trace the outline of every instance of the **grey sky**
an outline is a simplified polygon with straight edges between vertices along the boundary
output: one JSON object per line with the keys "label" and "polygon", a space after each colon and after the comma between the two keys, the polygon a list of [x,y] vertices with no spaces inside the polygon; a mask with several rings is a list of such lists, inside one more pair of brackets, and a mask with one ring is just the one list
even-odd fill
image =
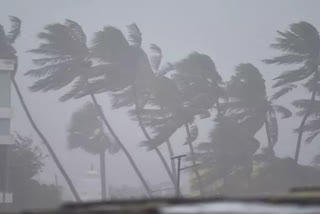
{"label": "grey sky", "polygon": [[[106,25],[113,25],[126,32],[126,26],[134,22],[138,25],[143,34],[143,45],[147,49],[150,43],[155,43],[161,47],[165,57],[164,61],[174,61],[182,58],[192,51],[208,54],[215,62],[218,70],[225,80],[229,78],[237,64],[249,62],[257,66],[263,74],[268,84],[281,68],[264,65],[260,60],[272,55],[273,51],[269,48],[269,44],[273,41],[276,35],[276,30],[286,30],[291,23],[304,20],[320,28],[319,10],[320,1],[312,0],[305,1],[283,0],[258,1],[254,0],[206,0],[196,1],[184,0],[138,1],[126,0],[109,1],[99,0],[27,0],[0,0],[0,23],[9,26],[8,15],[19,16],[23,22],[22,34],[16,45],[20,61],[18,79],[29,106],[37,122],[51,143],[74,180],[81,176],[85,167],[89,167],[91,162],[97,163],[98,157],[88,156],[84,153],[79,151],[69,151],[66,142],[66,128],[72,111],[84,101],[73,101],[66,103],[58,103],[57,99],[62,92],[40,93],[30,93],[27,88],[32,82],[22,74],[32,67],[32,55],[24,51],[36,47],[38,43],[36,36],[47,23],[62,22],[67,18],[76,21],[82,25],[90,42],[94,32],[99,30]],[[139,146],[139,141],[144,138],[135,123],[130,122],[124,111],[110,111],[107,97],[103,96],[98,98],[103,105],[111,123],[135,157],[151,183],[155,183],[167,180],[167,176],[154,153],[146,151]],[[107,177],[112,184],[122,184],[137,185],[139,182],[130,167],[127,160],[122,154],[107,157]],[[282,156],[293,156],[296,137],[291,130],[297,126],[297,120],[293,119],[289,121],[282,121],[280,125],[280,137],[277,152]],[[36,136],[30,127],[16,98],[12,101],[15,111],[15,117],[12,129],[27,134]],[[302,150],[302,161],[307,163],[314,151],[319,150],[319,146],[304,146]],[[179,132],[172,140],[175,144],[176,153],[182,153],[186,152],[184,148],[180,146],[185,136],[183,132]],[[53,180],[53,174],[59,172],[49,163],[43,175],[46,181]],[[199,123],[204,133],[202,138],[206,137],[205,130],[212,125],[208,121]],[[260,138],[264,143],[264,134]],[[282,103],[289,103],[290,96],[287,102]]]}

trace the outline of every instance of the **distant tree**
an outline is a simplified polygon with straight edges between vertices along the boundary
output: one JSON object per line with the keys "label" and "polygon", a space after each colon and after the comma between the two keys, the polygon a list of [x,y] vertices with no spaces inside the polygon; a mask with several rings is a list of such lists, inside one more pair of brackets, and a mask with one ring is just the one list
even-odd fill
{"label": "distant tree", "polygon": [[273,99],[277,99],[283,95],[296,88],[297,88],[298,83],[304,81],[303,86],[309,90],[311,94],[305,113],[302,118],[302,120],[298,129],[298,134],[295,155],[295,161],[298,163],[303,134],[307,120],[312,111],[318,89],[319,75],[319,62],[320,40],[318,30],[312,25],[306,22],[299,22],[291,25],[289,30],[284,32],[278,31],[279,36],[274,44],[271,45],[272,48],[282,51],[283,54],[277,57],[271,59],[263,60],[268,64],[291,65],[299,65],[298,68],[286,71],[274,79],[277,81],[273,86],[275,88],[281,87],[281,89],[273,95]]}
{"label": "distant tree", "polygon": [[250,188],[248,193],[255,194],[282,194],[283,192],[287,192],[291,189],[295,187],[315,186],[319,186],[320,182],[320,170],[311,166],[306,166],[297,164],[294,159],[290,158],[280,158],[276,157],[271,160],[267,162],[260,163],[256,163],[255,171],[252,176]]}
{"label": "distant tree", "polygon": [[[98,103],[95,94],[106,90],[104,87],[111,91],[125,86],[131,81],[130,77],[124,75],[123,71],[128,71],[127,64],[121,64],[122,67],[117,70],[114,69],[114,64],[106,63],[94,63],[97,62],[103,62],[103,58],[112,59],[117,56],[118,52],[114,51],[114,45],[118,45],[115,41],[120,41],[120,49],[128,46],[127,42],[121,33],[119,38],[119,30],[113,27],[105,27],[103,31],[97,32],[94,39],[92,48],[87,47],[87,38],[80,25],[74,21],[66,20],[64,24],[50,24],[45,27],[45,31],[38,34],[38,36],[43,42],[38,48],[30,50],[30,52],[41,55],[44,58],[34,59],[33,62],[40,67],[29,71],[25,74],[38,79],[30,87],[32,91],[39,91],[46,92],[52,90],[58,90],[71,85],[71,89],[60,98],[60,101],[65,101],[74,98],[78,98],[89,95],[100,117],[108,129],[111,135],[119,145],[131,164],[149,196],[151,191],[147,184],[145,179],[135,162],[132,156],[116,134],[106,117],[102,109]],[[97,78],[106,75],[108,82],[101,81]],[[112,84],[118,81],[122,83],[119,85]],[[126,58],[131,59],[131,52]],[[106,39],[111,39],[111,43],[109,43]],[[98,40],[103,43],[97,44]],[[111,49],[106,47],[110,45]]]}
{"label": "distant tree", "polygon": [[199,170],[200,168],[202,180],[205,186],[206,190],[210,191],[210,188],[215,186],[214,190],[219,187],[223,192],[227,190],[230,176],[239,170],[244,172],[247,184],[241,183],[248,189],[248,177],[250,177],[252,169],[252,163],[253,155],[259,147],[259,141],[253,137],[249,131],[235,120],[229,117],[218,115],[215,120],[215,124],[209,135],[209,142],[200,142],[198,148],[199,152],[196,156],[200,163]]}
{"label": "distant tree", "polygon": [[104,129],[103,124],[95,107],[92,103],[88,102],[81,108],[77,111],[73,113],[68,131],[68,140],[70,149],[80,148],[87,152],[95,155],[99,155],[100,165],[101,187],[102,199],[106,199],[106,182],[105,159],[105,154],[107,150],[109,153],[113,154],[117,152],[119,148],[116,142],[112,141]]}
{"label": "distant tree", "polygon": [[32,127],[47,148],[50,154],[61,173],[66,180],[73,194],[77,201],[80,201],[78,194],[72,182],[67,173],[60,162],[58,158],[47,139],[45,137],[35,122],[32,116],[21,92],[18,83],[16,82],[15,75],[18,69],[18,57],[16,56],[16,52],[14,48],[13,49],[13,44],[20,34],[21,30],[21,21],[19,18],[11,16],[10,19],[12,23],[11,29],[7,35],[6,34],[1,24],[0,27],[0,56],[4,58],[16,59],[15,69],[12,78],[12,82],[14,86],[18,96],[20,102],[23,108]]}
{"label": "distant tree", "polygon": [[41,172],[44,166],[43,162],[46,157],[42,152],[40,148],[34,145],[32,139],[28,137],[17,134],[15,136],[15,144],[9,147],[9,173],[9,183],[11,187],[13,194],[13,205],[12,210],[33,209],[39,209],[52,208],[58,206],[61,202],[61,190],[59,186],[52,185],[41,184],[33,178]]}

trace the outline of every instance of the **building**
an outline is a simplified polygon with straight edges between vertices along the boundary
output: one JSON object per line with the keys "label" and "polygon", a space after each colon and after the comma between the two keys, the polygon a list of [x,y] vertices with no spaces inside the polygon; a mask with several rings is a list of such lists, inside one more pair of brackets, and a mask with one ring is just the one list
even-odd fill
{"label": "building", "polygon": [[93,166],[91,166],[89,170],[86,171],[84,175],[80,180],[78,184],[79,193],[82,200],[85,201],[92,201],[101,200],[101,190],[100,177],[99,173],[95,170]]}
{"label": "building", "polygon": [[12,203],[12,193],[10,193],[10,188],[8,185],[7,174],[8,176],[7,156],[8,146],[13,143],[13,141],[10,130],[10,123],[12,115],[11,102],[11,78],[13,74],[15,67],[15,60],[7,57],[0,59],[0,205],[3,205],[3,203]]}

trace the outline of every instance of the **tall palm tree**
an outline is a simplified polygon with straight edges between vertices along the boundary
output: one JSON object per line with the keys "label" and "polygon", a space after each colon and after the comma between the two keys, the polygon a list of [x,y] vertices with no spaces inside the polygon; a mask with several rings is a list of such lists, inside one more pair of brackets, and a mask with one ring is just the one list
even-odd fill
{"label": "tall palm tree", "polygon": [[[165,121],[162,121],[162,126],[157,127],[155,136],[152,140],[152,145],[154,146],[150,149],[155,148],[163,143],[178,129],[183,126],[185,127],[187,135],[186,144],[189,146],[191,157],[190,159],[195,166],[196,162],[194,158],[195,152],[192,143],[195,141],[197,134],[195,125],[193,125],[191,131],[189,125],[194,123],[195,116],[199,115],[204,118],[210,116],[209,110],[218,102],[217,94],[218,94],[219,83],[221,82],[221,78],[217,72],[216,72],[214,63],[208,56],[195,53],[193,53],[184,59],[176,63],[164,65],[159,69],[161,62],[162,54],[160,48],[154,45],[153,44],[152,49],[154,55],[150,60],[156,72],[156,77],[151,89],[152,93],[151,103],[163,110],[169,112],[169,115]],[[200,176],[199,171],[195,168],[194,170],[199,184],[201,186]],[[174,70],[171,79],[167,77],[169,72]],[[200,188],[201,196],[205,192]]]}
{"label": "tall palm tree", "polygon": [[[95,45],[95,40],[92,49],[88,49],[86,36],[79,24],[70,20],[66,20],[65,24],[50,24],[45,27],[45,31],[38,34],[38,37],[43,41],[38,48],[29,51],[44,57],[32,61],[40,67],[29,71],[25,74],[37,79],[30,88],[33,91],[39,91],[46,92],[50,90],[58,90],[71,85],[71,89],[60,98],[61,102],[73,98],[77,98],[89,95],[99,115],[110,133],[125,154],[143,185],[148,195],[152,195],[150,189],[146,181],[131,155],[113,129],[106,117],[94,94],[100,92],[101,88],[99,84],[95,84],[96,88],[92,88],[90,82],[90,78],[94,77],[96,79],[102,75],[107,75],[115,80],[119,80],[123,86],[132,80],[129,78],[121,78],[123,73],[120,72],[124,69],[120,68],[117,73],[114,69],[112,65],[97,63],[96,54],[104,48],[103,44],[100,46]],[[115,90],[119,85],[112,84],[110,80],[107,85],[108,89]],[[112,35],[119,30],[112,27],[104,28]],[[118,54],[112,51],[108,51],[104,53],[112,58]],[[113,39],[118,39],[122,39],[114,36]],[[130,53],[127,57],[130,59]]]}
{"label": "tall palm tree", "polygon": [[[103,63],[108,72],[101,78],[92,82],[90,91],[91,90],[97,91],[98,93],[107,92],[113,92],[113,99],[118,103],[117,108],[125,106],[134,106],[137,119],[140,127],[148,143],[151,143],[151,137],[141,118],[141,111],[145,99],[145,95],[149,90],[154,82],[155,78],[147,56],[143,49],[141,47],[142,38],[141,37],[141,32],[135,24],[128,25],[129,33],[129,41],[126,40],[121,31],[118,30],[110,31],[110,27],[106,27],[101,31],[97,32],[94,39],[94,44],[92,48],[92,53],[95,58]],[[154,149],[160,159],[166,171],[174,186],[176,187],[176,182],[168,164],[158,147]]]}
{"label": "tall palm tree", "polygon": [[89,153],[99,156],[100,164],[101,188],[101,195],[104,200],[107,198],[106,185],[105,159],[105,154],[107,150],[109,153],[113,154],[118,151],[119,147],[115,141],[112,141],[104,129],[103,123],[93,103],[87,102],[84,106],[77,111],[73,113],[68,131],[68,140],[70,149],[80,148]]}
{"label": "tall palm tree", "polygon": [[[236,67],[236,71],[227,84],[226,90],[229,101],[223,104],[225,115],[234,120],[253,138],[260,129],[265,125],[268,143],[268,147],[263,151],[268,151],[268,157],[273,157],[274,153],[273,148],[278,139],[278,129],[276,113],[277,111],[285,118],[291,117],[291,112],[283,106],[275,105],[270,101],[268,101],[266,91],[265,81],[259,70],[252,64],[247,63],[245,64],[241,64]],[[248,184],[250,184],[253,161],[252,156],[247,162],[245,168],[247,174]]]}
{"label": "tall palm tree", "polygon": [[304,129],[305,129],[305,124],[308,118],[311,113],[313,104],[315,100],[319,77],[319,62],[320,40],[318,31],[314,26],[306,22],[301,22],[290,25],[290,29],[284,32],[278,31],[279,36],[271,47],[282,52],[280,56],[275,57],[271,59],[263,60],[268,64],[291,65],[299,65],[296,69],[285,71],[282,74],[275,78],[276,82],[273,86],[275,88],[281,88],[273,97],[278,98],[297,87],[297,84],[303,81],[307,81],[307,86],[311,93],[307,110],[303,116],[299,127],[295,155],[295,161],[298,162]]}
{"label": "tall palm tree", "polygon": [[15,75],[18,69],[18,60],[15,49],[13,48],[13,44],[20,34],[21,28],[21,21],[19,18],[11,16],[10,19],[12,23],[11,31],[6,36],[4,29],[0,24],[0,52],[1,58],[5,57],[14,58],[16,59],[15,70],[12,76],[12,81],[21,104],[28,118],[30,123],[34,130],[40,138],[45,145],[54,161],[67,183],[70,188],[73,195],[77,201],[80,201],[80,198],[71,180],[57,156],[51,146],[49,142],[45,137],[33,119],[33,118],[26,103],[18,85],[15,79]]}
{"label": "tall palm tree", "polygon": [[[181,92],[182,99],[185,106],[197,109],[202,112],[209,117],[211,108],[217,107],[216,108],[220,114],[219,105],[219,99],[222,95],[222,91],[221,87],[222,79],[218,72],[217,73],[216,67],[213,61],[209,56],[195,52],[190,54],[185,58],[178,62],[174,64],[174,68],[176,72],[173,73],[172,76],[173,81],[177,84],[178,88]],[[186,131],[187,137],[186,143],[189,147],[190,151],[192,164],[196,166],[195,153],[192,142],[193,143],[197,137],[198,130],[196,126],[192,126],[190,130],[189,123],[185,123],[184,126]],[[199,184],[200,193],[203,197],[204,193],[204,189],[201,180],[200,174],[197,168],[193,169]]]}

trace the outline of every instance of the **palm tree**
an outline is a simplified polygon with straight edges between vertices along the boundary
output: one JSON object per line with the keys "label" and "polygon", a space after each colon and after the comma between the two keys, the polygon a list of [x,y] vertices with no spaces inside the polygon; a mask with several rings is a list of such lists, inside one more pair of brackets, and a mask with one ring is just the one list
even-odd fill
{"label": "palm tree", "polygon": [[265,81],[257,68],[251,64],[241,64],[236,67],[236,73],[227,84],[227,92],[229,100],[224,106],[228,115],[246,127],[251,132],[253,136],[260,130],[262,126],[265,126],[268,143],[268,147],[270,154],[274,155],[273,148],[278,140],[278,125],[276,113],[279,113],[283,119],[289,118],[292,114],[291,111],[283,106],[274,104],[272,99],[268,100],[266,93]]}
{"label": "palm tree", "polygon": [[77,111],[73,113],[68,131],[68,140],[70,149],[80,148],[87,152],[95,155],[99,155],[100,165],[101,189],[102,199],[106,199],[107,195],[106,190],[106,183],[105,160],[105,154],[107,150],[112,154],[118,151],[118,146],[116,142],[112,141],[104,129],[103,123],[100,119],[99,115],[93,103],[87,102],[84,106]]}
{"label": "palm tree", "polygon": [[17,71],[18,67],[18,59],[15,54],[16,52],[12,45],[15,41],[19,35],[21,30],[21,20],[16,17],[11,16],[10,19],[12,23],[12,28],[8,35],[6,35],[2,26],[0,25],[0,50],[1,57],[5,57],[5,56],[16,59],[15,70],[12,76],[12,81],[21,104],[28,118],[30,123],[34,130],[40,138],[45,145],[54,161],[67,183],[70,188],[73,195],[77,201],[80,201],[80,198],[71,180],[57,156],[51,146],[49,142],[42,133],[33,119],[33,118],[26,103],[18,85],[15,79],[15,75]]}
{"label": "palm tree", "polygon": [[[162,55],[161,49],[157,46],[153,45],[151,47],[153,54],[150,60],[156,74],[155,80],[152,85],[152,98],[148,100],[153,106],[157,106],[161,111],[165,110],[168,114],[162,122],[162,125],[156,128],[156,134],[152,141],[152,147],[149,149],[153,149],[167,141],[176,130],[183,126],[185,127],[187,135],[186,143],[189,147],[191,155],[190,159],[195,166],[196,162],[194,158],[195,152],[192,144],[197,137],[196,125],[193,125],[191,131],[189,125],[194,123],[195,116],[199,115],[204,118],[210,116],[209,109],[219,102],[217,96],[221,78],[217,72],[216,72],[214,63],[208,56],[195,53],[190,54],[188,57],[174,64],[169,64],[159,67],[161,63]],[[194,170],[199,184],[201,187],[200,175],[197,169]],[[165,75],[172,70],[175,70],[172,75],[172,80]],[[199,187],[201,195],[204,195],[202,188]]]}
{"label": "palm tree", "polygon": [[[173,65],[176,72],[172,74],[172,78],[181,92],[181,94],[184,105],[190,108],[196,109],[201,112],[203,112],[202,115],[210,116],[210,110],[215,106],[220,115],[219,104],[219,99],[222,95],[222,91],[221,87],[222,79],[216,69],[214,62],[209,56],[195,52],[190,54],[185,58]],[[198,133],[197,126],[193,125],[191,130],[187,121],[184,125],[187,135],[186,143],[189,147],[190,151],[192,164],[196,166],[195,153],[192,143],[196,140]],[[201,180],[200,173],[196,167],[194,171],[199,185],[200,194],[204,196],[204,189]]]}
{"label": "palm tree", "polygon": [[[151,143],[151,137],[146,128],[141,118],[141,110],[143,107],[145,99],[145,95],[149,90],[155,81],[155,77],[153,73],[147,56],[141,47],[142,38],[141,37],[141,33],[135,23],[128,26],[129,32],[129,41],[126,40],[121,31],[113,28],[113,32],[110,27],[106,27],[101,31],[97,32],[94,39],[94,44],[92,48],[92,54],[97,60],[102,62],[107,71],[103,78],[93,81],[91,85],[92,90],[99,92],[97,93],[108,92],[113,92],[113,99],[118,103],[117,108],[125,106],[135,106],[135,113],[140,127],[148,143]],[[159,148],[155,148],[155,151],[164,166],[166,171],[174,186],[176,186],[176,182],[169,166]]]}
{"label": "palm tree", "polygon": [[295,155],[295,161],[298,162],[304,129],[305,129],[305,124],[308,118],[311,113],[313,104],[315,100],[317,88],[317,84],[319,80],[319,72],[318,70],[319,62],[320,40],[318,31],[314,26],[306,22],[299,22],[291,25],[289,30],[284,32],[278,31],[279,36],[274,44],[271,45],[272,48],[282,51],[282,55],[264,61],[269,64],[290,65],[299,65],[299,67],[295,69],[286,71],[274,79],[277,81],[273,86],[275,88],[282,88],[277,92],[275,93],[274,97],[278,98],[297,87],[298,82],[307,81],[306,85],[311,93],[308,105],[307,110],[303,116],[302,120],[298,129],[298,134]]}
{"label": "palm tree", "polygon": [[[79,98],[89,94],[96,108],[98,113],[111,135],[125,154],[143,185],[148,195],[152,195],[150,189],[146,181],[131,155],[119,138],[111,126],[97,100],[94,94],[99,92],[100,86],[98,83],[98,88],[91,88],[89,82],[90,78],[94,77],[96,78],[105,74],[114,78],[121,78],[121,68],[118,73],[111,69],[113,65],[109,65],[98,63],[93,59],[98,51],[106,47],[104,46],[98,46],[94,44],[92,50],[87,47],[87,41],[86,36],[79,24],[70,20],[66,20],[65,24],[55,24],[47,25],[44,32],[39,33],[38,37],[44,41],[39,47],[30,51],[30,52],[44,56],[41,58],[32,60],[39,68],[27,72],[26,75],[39,79],[30,87],[32,91],[39,91],[46,92],[50,90],[58,90],[71,85],[71,90],[62,96],[59,100],[64,101],[73,98]],[[113,82],[108,82],[108,89],[115,90],[119,85],[114,86]],[[112,34],[118,30],[110,27],[104,30],[108,31]],[[125,78],[121,79],[121,84],[126,84],[131,78]],[[113,57],[118,53],[112,52],[105,53]],[[113,39],[122,39],[117,37]]]}

